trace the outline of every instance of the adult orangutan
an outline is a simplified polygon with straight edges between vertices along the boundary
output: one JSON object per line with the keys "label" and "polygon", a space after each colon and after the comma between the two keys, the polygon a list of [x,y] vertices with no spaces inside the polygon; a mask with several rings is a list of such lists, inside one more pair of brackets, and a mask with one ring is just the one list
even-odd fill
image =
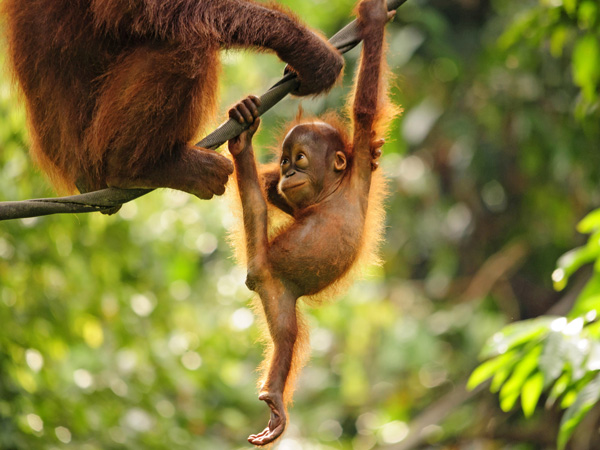
{"label": "adult orangutan", "polygon": [[296,95],[308,95],[324,91],[334,83],[343,65],[343,58],[333,47],[302,25],[293,15],[274,5],[267,6],[250,0],[3,0],[3,11],[7,27],[10,58],[26,101],[35,157],[60,190],[90,191],[110,186],[125,188],[148,188],[167,187],[182,190],[206,199],[224,193],[224,186],[233,169],[231,161],[213,151],[194,147],[190,142],[214,112],[219,70],[219,50],[231,48],[271,49],[297,72],[301,83]]}
{"label": "adult orangutan", "polygon": [[[259,399],[267,403],[271,411],[269,425],[260,434],[249,436],[249,443],[263,445],[272,442],[282,434],[286,424],[286,405],[291,398],[291,380],[299,368],[306,345],[306,333],[297,312],[297,300],[301,297],[315,295],[344,278],[359,258],[372,234],[381,232],[381,216],[373,218],[372,212],[380,210],[381,193],[378,187],[372,186],[385,128],[394,112],[387,100],[383,59],[384,27],[393,13],[388,14],[385,0],[363,0],[358,6],[358,21],[364,43],[353,103],[353,133],[351,138],[339,121],[329,119],[306,121],[293,126],[283,141],[277,170],[269,170],[260,178],[253,151],[252,138],[259,124],[257,107],[260,101],[255,97],[249,97],[230,110],[230,117],[252,126],[238,137],[229,141],[229,149],[234,158],[237,182],[242,206],[247,256],[247,286],[259,295],[273,345],[272,353],[260,391]],[[270,228],[267,201],[292,217],[289,225],[274,234]]]}

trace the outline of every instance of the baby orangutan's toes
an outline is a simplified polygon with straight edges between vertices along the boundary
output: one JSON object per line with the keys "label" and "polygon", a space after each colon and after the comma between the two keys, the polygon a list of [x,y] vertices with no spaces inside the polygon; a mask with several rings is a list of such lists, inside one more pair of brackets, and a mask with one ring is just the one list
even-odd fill
{"label": "baby orangutan's toes", "polygon": [[271,416],[267,427],[261,433],[254,435],[250,435],[247,441],[256,446],[261,446],[269,444],[276,440],[282,434],[285,429],[287,418],[281,395],[279,394],[271,394],[267,392],[264,392],[259,395],[259,400],[265,401],[271,410]]}
{"label": "baby orangutan's toes", "polygon": [[370,145],[372,154],[373,154],[378,151],[379,153],[379,157],[381,154],[381,148],[385,143],[385,139],[381,138],[383,139],[378,139],[371,142]]}
{"label": "baby orangutan's toes", "polygon": [[385,141],[384,139],[377,139],[379,140],[372,141],[370,146],[371,150],[371,167],[373,171],[377,169],[379,167],[379,163],[378,160],[381,156],[382,152],[381,147],[384,145]]}

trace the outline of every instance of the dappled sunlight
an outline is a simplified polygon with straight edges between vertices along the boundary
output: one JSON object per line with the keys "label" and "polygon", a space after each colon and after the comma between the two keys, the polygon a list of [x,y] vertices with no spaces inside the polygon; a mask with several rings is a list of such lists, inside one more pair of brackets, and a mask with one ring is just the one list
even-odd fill
{"label": "dappled sunlight", "polygon": [[[299,377],[288,429],[272,450],[362,450],[457,449],[553,450],[568,442],[571,450],[598,449],[597,422],[600,398],[600,212],[592,212],[600,206],[600,10],[593,0],[510,2],[408,0],[388,27],[388,64],[395,74],[390,95],[405,113],[394,121],[381,158],[381,169],[390,181],[381,266],[369,267],[341,298],[318,309],[299,302],[310,326],[310,360]],[[257,398],[257,367],[262,357],[260,322],[252,311],[253,294],[246,286],[246,269],[235,264],[226,236],[238,217],[225,197],[204,201],[179,191],[160,189],[126,204],[112,217],[98,213],[51,216],[0,222],[0,449],[20,449],[248,449],[246,435],[263,428],[268,416]],[[56,196],[49,183],[31,162],[24,107],[4,74],[0,78],[0,201]],[[280,78],[284,67],[274,54],[230,50],[224,53],[217,126],[230,105],[247,95],[260,93]],[[259,159],[267,160],[285,121],[297,116],[299,105],[310,114],[341,109],[348,95],[360,50],[347,53],[344,79],[325,96],[308,99],[288,98],[264,116],[254,145]],[[349,19],[355,0],[280,1],[329,36]]]}

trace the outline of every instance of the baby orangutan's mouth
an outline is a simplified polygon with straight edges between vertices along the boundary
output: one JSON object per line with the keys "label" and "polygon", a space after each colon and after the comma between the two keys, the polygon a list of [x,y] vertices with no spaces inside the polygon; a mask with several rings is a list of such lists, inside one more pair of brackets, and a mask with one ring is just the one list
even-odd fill
{"label": "baby orangutan's mouth", "polygon": [[299,188],[307,183],[307,181],[301,181],[294,184],[289,185],[288,183],[285,187],[286,192],[288,190]]}

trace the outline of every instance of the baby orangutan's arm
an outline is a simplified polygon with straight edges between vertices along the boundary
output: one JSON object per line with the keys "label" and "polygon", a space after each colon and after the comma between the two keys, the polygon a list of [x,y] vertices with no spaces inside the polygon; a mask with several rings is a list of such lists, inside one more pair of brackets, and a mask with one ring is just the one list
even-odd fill
{"label": "baby orangutan's arm", "polygon": [[371,171],[378,167],[377,159],[381,154],[380,149],[385,140],[375,135],[376,131],[374,126],[379,114],[385,113],[385,108],[381,106],[385,98],[385,85],[383,65],[384,28],[386,23],[394,17],[395,11],[388,12],[385,0],[363,0],[358,6],[358,22],[363,40],[363,46],[358,77],[356,82],[353,109],[354,132],[353,145],[356,167],[359,174],[359,181],[367,183],[367,190],[370,183]]}
{"label": "baby orangutan's arm", "polygon": [[267,205],[260,184],[251,141],[259,123],[257,107],[260,101],[257,97],[249,97],[230,110],[229,116],[241,123],[252,123],[249,129],[236,138],[229,141],[229,149],[234,158],[238,186],[242,203],[244,226],[246,237],[248,274],[246,284],[252,290],[258,293],[262,303],[274,349],[266,380],[260,390],[259,399],[265,401],[271,410],[271,416],[267,428],[257,435],[251,435],[248,439],[253,445],[265,445],[271,443],[283,433],[287,420],[284,399],[284,390],[292,365],[294,349],[298,333],[298,326],[296,312],[296,298],[283,282],[272,275],[268,258],[267,217]]}
{"label": "baby orangutan's arm", "polygon": [[267,205],[259,182],[252,142],[252,138],[258,128],[260,121],[257,108],[260,104],[260,99],[254,96],[250,96],[229,110],[229,117],[241,123],[251,123],[250,127],[235,138],[229,140],[229,150],[234,159],[237,181],[243,209],[243,216],[246,239],[248,266],[249,273],[253,273],[255,269],[254,265],[257,264],[256,270],[265,265],[266,261],[261,260],[267,255]]}

